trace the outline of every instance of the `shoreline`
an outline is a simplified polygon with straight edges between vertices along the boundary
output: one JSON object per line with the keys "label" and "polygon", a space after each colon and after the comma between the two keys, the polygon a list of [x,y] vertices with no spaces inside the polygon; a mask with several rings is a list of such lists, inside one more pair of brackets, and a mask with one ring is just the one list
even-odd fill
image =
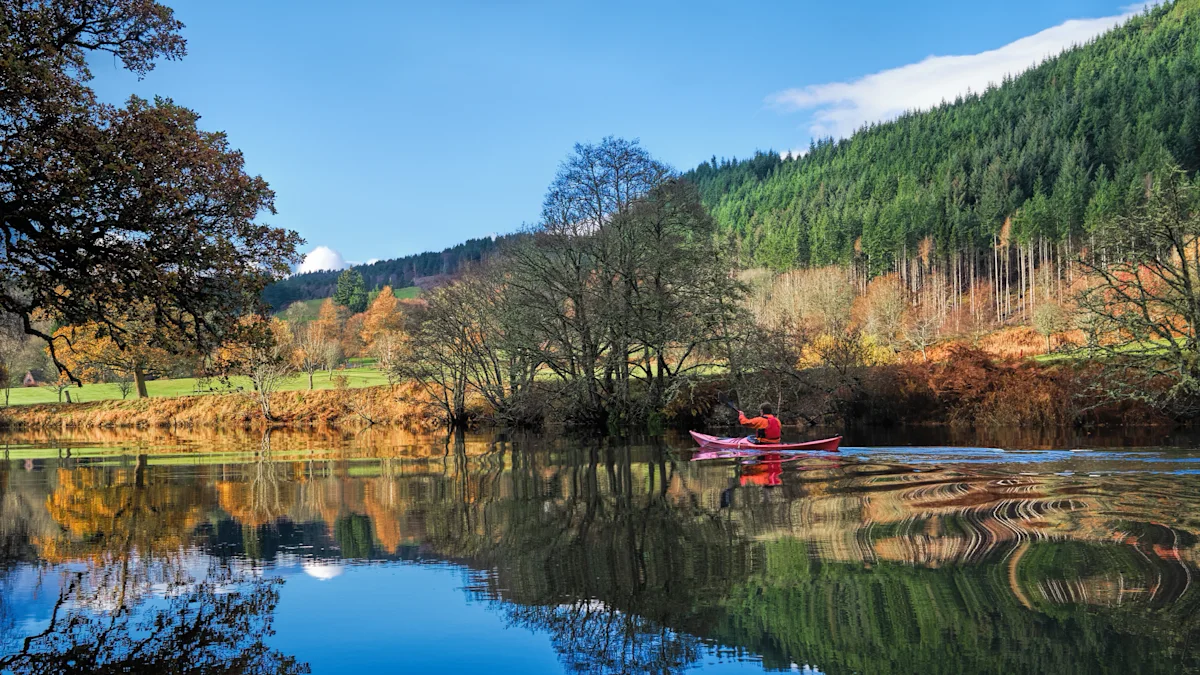
{"label": "shoreline", "polygon": [[69,403],[49,403],[9,406],[0,413],[0,428],[17,431],[24,430],[64,429],[230,428],[251,429],[287,428],[306,429],[327,427],[340,428],[358,428],[377,425],[399,427],[409,430],[434,430],[442,425],[411,386],[402,385],[367,387],[344,390],[312,390],[277,392],[271,395],[272,421],[265,418],[257,399],[250,395],[231,393]]}

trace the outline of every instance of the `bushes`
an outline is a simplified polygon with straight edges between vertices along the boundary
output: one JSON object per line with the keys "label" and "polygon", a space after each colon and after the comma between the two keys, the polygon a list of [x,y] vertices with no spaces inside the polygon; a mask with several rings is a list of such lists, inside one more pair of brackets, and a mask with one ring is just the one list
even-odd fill
{"label": "bushes", "polygon": [[[1102,394],[1104,372],[1095,364],[1042,365],[1028,360],[997,359],[982,349],[959,343],[946,347],[945,358],[935,363],[914,362],[856,366],[840,369],[827,366],[798,371],[785,383],[764,372],[761,382],[774,381],[778,387],[780,415],[786,424],[942,424],[989,427],[1057,427],[1090,424],[1150,424],[1170,421],[1144,403],[1132,400],[1113,400]],[[718,391],[734,389],[730,381],[717,380],[692,386],[679,409],[667,409],[668,419],[688,420],[700,413],[711,423],[729,423],[720,409],[705,409],[699,402]]]}

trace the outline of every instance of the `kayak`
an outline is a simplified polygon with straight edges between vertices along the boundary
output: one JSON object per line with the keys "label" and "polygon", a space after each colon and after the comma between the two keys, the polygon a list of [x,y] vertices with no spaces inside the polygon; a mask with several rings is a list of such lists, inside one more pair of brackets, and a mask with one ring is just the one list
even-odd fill
{"label": "kayak", "polygon": [[700,446],[708,448],[728,448],[761,451],[788,451],[799,450],[837,452],[842,437],[838,436],[830,438],[798,443],[778,443],[768,444],[751,442],[747,437],[722,438],[691,431],[690,433],[693,438]]}

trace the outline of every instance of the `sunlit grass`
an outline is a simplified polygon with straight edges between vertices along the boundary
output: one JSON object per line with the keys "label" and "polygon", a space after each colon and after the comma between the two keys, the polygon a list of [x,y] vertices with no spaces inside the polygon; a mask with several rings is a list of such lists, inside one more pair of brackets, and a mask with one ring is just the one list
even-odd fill
{"label": "sunlit grass", "polygon": [[[215,380],[210,380],[205,384],[213,390],[202,389],[197,378],[164,379],[147,381],[147,391],[150,397],[170,397],[227,393],[237,392],[240,386],[244,392],[252,389],[248,376],[230,377],[230,388]],[[348,386],[355,388],[384,385],[388,384],[385,374],[378,369],[367,367],[358,367],[334,371],[332,379],[328,371],[318,372],[314,377],[314,390],[332,389],[336,387],[336,378],[340,375],[346,377]],[[101,384],[86,384],[81,387],[72,387],[68,390],[72,403],[122,399],[117,384],[105,383]],[[57,402],[57,395],[53,390],[42,387],[20,387],[10,390],[10,405],[22,405]],[[281,387],[281,391],[308,390],[308,376],[302,373],[294,376]],[[131,392],[128,398],[135,398],[135,394]],[[63,402],[67,398],[64,392]]]}
{"label": "sunlit grass", "polygon": [[1069,351],[1047,353],[1035,355],[1031,357],[1035,362],[1043,364],[1063,363],[1091,359],[1102,359],[1114,352],[1118,354],[1151,356],[1166,352],[1167,340],[1156,340],[1148,345],[1133,343],[1119,346],[1110,351],[1104,351],[1079,347]]}

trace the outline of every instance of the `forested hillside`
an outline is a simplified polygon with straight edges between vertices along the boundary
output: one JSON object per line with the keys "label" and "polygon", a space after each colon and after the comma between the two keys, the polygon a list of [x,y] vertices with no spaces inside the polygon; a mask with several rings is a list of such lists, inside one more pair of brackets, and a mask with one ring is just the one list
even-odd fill
{"label": "forested hillside", "polygon": [[[846,140],[817,140],[803,157],[782,159],[773,153],[760,153],[747,160],[710,160],[683,175],[698,186],[704,203],[718,223],[720,239],[743,267],[764,266],[777,270],[832,264],[853,265],[863,286],[870,278],[892,271],[942,315],[966,305],[978,319],[1004,320],[1016,314],[1028,318],[1038,298],[1061,299],[1074,274],[1071,264],[1096,225],[1142,201],[1151,174],[1174,163],[1191,173],[1200,169],[1200,0],[1179,0],[1148,11],[1089,44],[1076,47],[1001,85],[890,122],[868,126]],[[474,239],[448,249],[359,266],[368,288],[409,286],[418,277],[452,273],[492,252],[499,240]],[[263,297],[274,307],[333,294],[336,271],[296,275],[268,288]]]}
{"label": "forested hillside", "polygon": [[[504,237],[472,239],[439,252],[427,252],[353,267],[363,275],[366,288],[370,290],[387,286],[402,288],[413,285],[413,280],[425,277],[457,273],[462,266],[479,261],[490,252],[502,241],[514,235],[508,235]],[[296,301],[324,298],[333,296],[340,271],[322,271],[294,275],[270,286],[263,293],[263,300],[274,309],[280,309]]]}
{"label": "forested hillside", "polygon": [[932,277],[950,289],[944,302],[955,304],[968,295],[974,311],[1001,319],[1016,311],[1027,312],[1039,289],[1060,294],[1067,263],[1082,247],[1095,224],[1142,199],[1150,174],[1174,162],[1191,173],[1200,168],[1200,0],[1179,0],[1142,14],[1089,44],[1076,47],[1003,84],[929,110],[865,128],[846,140],[815,142],[803,157],[784,159],[765,153],[745,161],[706,162],[685,175],[698,185],[728,245],[743,266],[763,265],[778,269],[836,263],[854,265],[862,280],[894,270],[915,290]]}

